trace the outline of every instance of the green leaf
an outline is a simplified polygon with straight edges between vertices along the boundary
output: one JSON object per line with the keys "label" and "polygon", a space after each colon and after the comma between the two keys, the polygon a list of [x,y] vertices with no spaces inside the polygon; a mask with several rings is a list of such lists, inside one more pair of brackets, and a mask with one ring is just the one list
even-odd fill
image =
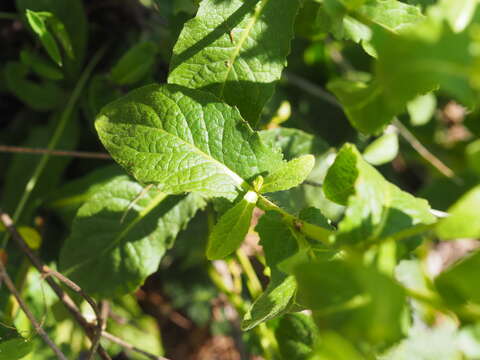
{"label": "green leaf", "polygon": [[287,190],[300,184],[306,179],[314,167],[315,159],[313,155],[305,155],[291,160],[278,170],[265,178],[261,191],[264,193]]}
{"label": "green leaf", "polygon": [[439,7],[443,12],[450,26],[455,33],[462,32],[469,24],[473,18],[478,1],[476,0],[440,0]]}
{"label": "green leaf", "polygon": [[158,49],[155,43],[148,41],[144,42],[140,42],[129,49],[118,61],[112,69],[110,73],[110,77],[113,82],[119,85],[126,85],[135,83],[143,79],[152,69]]}
{"label": "green leaf", "polygon": [[376,271],[375,269],[343,261],[335,260],[334,261],[312,262],[307,262],[296,267],[294,272],[298,285],[297,301],[301,304],[312,310],[316,322],[320,329],[337,330],[352,341],[367,341],[371,344],[383,346],[390,344],[400,339],[402,335],[402,313],[406,303],[406,297],[402,288],[391,278]]}
{"label": "green leaf", "polygon": [[63,65],[61,54],[56,42],[53,36],[47,27],[45,16],[41,16],[45,13],[36,12],[28,9],[26,11],[26,17],[28,22],[32,29],[38,36],[43,46],[49,55],[55,63],[59,66]]}
{"label": "green leaf", "polygon": [[235,251],[240,246],[248,232],[250,225],[253,213],[258,197],[255,192],[249,190],[240,201],[222,215],[209,236],[206,255],[208,259],[212,260],[217,259],[223,259]]}
{"label": "green leaf", "polygon": [[394,131],[392,132],[388,132],[376,139],[371,143],[367,147],[364,151],[363,156],[365,160],[371,164],[376,166],[381,165],[387,163],[391,161],[397,156],[399,148],[398,139],[398,134]]}
{"label": "green leaf", "polygon": [[453,206],[448,209],[449,216],[441,220],[436,227],[436,232],[440,239],[445,240],[451,240],[461,238],[476,238],[480,237],[480,219],[478,215],[474,210],[480,208],[480,185],[478,185],[462,196]]}
{"label": "green leaf", "polygon": [[245,180],[252,180],[259,175],[266,175],[284,165],[281,153],[268,148],[259,137],[241,117],[237,110],[221,102],[212,95],[201,91],[188,89],[175,85],[150,85],[134,91],[106,106],[99,115],[96,121],[96,127],[102,142],[118,163],[127,169],[139,182],[156,184],[161,191],[168,193],[178,193],[198,191],[210,196],[226,197],[232,200],[236,197],[240,188],[248,190]]}
{"label": "green leaf", "polygon": [[466,156],[469,168],[478,176],[480,176],[480,139],[478,139],[468,144],[468,145],[465,150],[466,154]]}
{"label": "green leaf", "polygon": [[167,249],[171,247],[177,234],[193,216],[205,203],[203,199],[195,194],[168,197],[155,189],[150,190],[137,200],[129,211],[128,206],[142,193],[142,186],[123,175],[114,178],[99,189],[79,210],[73,223],[71,235],[66,241],[61,251],[60,260],[61,271],[90,293],[106,297],[111,297],[128,293],[140,286],[147,276],[157,270],[160,260]]}
{"label": "green leaf", "polygon": [[284,314],[279,321],[278,327],[275,330],[275,334],[281,355],[284,359],[295,360],[305,360],[312,353],[314,345],[318,336],[318,330],[311,316],[298,313],[292,314]]}
{"label": "green leaf", "polygon": [[5,82],[8,89],[10,91],[23,102],[34,110],[41,111],[46,111],[54,109],[60,106],[65,101],[65,95],[60,87],[56,83],[49,81],[43,81],[39,83],[34,82],[28,79],[29,70],[27,66],[18,62],[8,62],[5,67],[4,71],[5,77]]}
{"label": "green leaf", "polygon": [[192,88],[204,89],[213,93],[230,105],[238,107],[242,115],[252,126],[256,125],[262,109],[273,93],[276,82],[280,79],[290,48],[290,41],[293,35],[293,24],[299,5],[299,0],[224,0],[221,4],[216,0],[203,0],[195,18],[186,23],[174,48],[168,82]]}
{"label": "green leaf", "polygon": [[97,191],[114,177],[123,174],[123,172],[121,168],[115,164],[99,168],[78,179],[68,182],[58,189],[53,190],[46,199],[46,207],[53,210],[63,218],[70,227],[71,224],[79,208],[94,195]]}
{"label": "green leaf", "polygon": [[263,248],[265,253],[266,263],[271,271],[271,276],[269,284],[265,291],[256,299],[249,310],[245,315],[241,325],[243,330],[248,330],[253,328],[261,323],[279,316],[286,312],[293,301],[296,290],[296,283],[294,277],[286,274],[278,268],[278,264],[296,252],[298,249],[297,241],[288,225],[283,222],[281,215],[275,212],[268,212],[261,217],[256,229],[260,236],[260,244]]}
{"label": "green leaf", "polygon": [[327,332],[322,332],[321,341],[318,340],[314,355],[308,359],[310,360],[366,360],[351,343],[337,333],[330,331],[325,331]]}
{"label": "green leaf", "polygon": [[[73,55],[75,55],[74,59],[68,56],[63,59],[65,69],[67,74],[73,76],[80,71],[84,59],[87,46],[88,27],[83,0],[16,0],[17,9],[19,14],[25,14],[28,9],[35,12],[47,12],[53,15],[55,19],[64,25],[66,34],[70,40]],[[64,48],[69,52],[68,48],[62,39],[54,24],[51,31],[55,34]],[[48,25],[52,25],[51,21]]]}
{"label": "green leaf", "polygon": [[108,76],[103,74],[99,74],[92,77],[89,83],[87,94],[87,109],[89,113],[89,116],[93,121],[97,115],[104,106],[122,96],[122,92],[109,80]]}
{"label": "green leaf", "polygon": [[432,11],[427,19],[400,34],[394,34],[383,31],[375,31],[372,41],[378,53],[378,60],[376,64],[376,78],[384,94],[385,107],[395,114],[402,112],[408,102],[420,95],[439,88],[469,106],[473,106],[477,98],[476,90],[479,86],[479,74],[477,64],[478,56],[475,52],[474,32],[465,31],[457,34],[453,33],[447,25]]}
{"label": "green leaf", "polygon": [[337,79],[327,83],[327,88],[335,94],[341,104],[346,115],[351,124],[358,130],[367,134],[376,134],[382,131],[385,126],[391,122],[396,114],[396,112],[387,107],[382,87],[376,82],[367,83],[359,81],[352,81],[344,79]]}
{"label": "green leaf", "polygon": [[287,128],[276,128],[274,129],[261,131],[260,135],[263,140],[272,147],[279,147],[287,160],[290,160],[308,154],[313,154],[315,157],[315,166],[307,178],[307,182],[289,190],[269,194],[269,197],[284,208],[293,213],[297,213],[307,207],[315,207],[320,209],[328,218],[335,219],[341,214],[342,207],[326,199],[321,186],[325,177],[328,168],[331,164],[335,155],[334,149],[330,149],[327,143],[319,137],[297,129]]}
{"label": "green leaf", "polygon": [[19,360],[25,357],[33,351],[33,346],[32,342],[25,339],[19,336],[18,337],[10,339],[3,341],[3,338],[0,344],[0,360]]}
{"label": "green leaf", "polygon": [[336,240],[339,244],[355,244],[372,242],[390,237],[401,236],[401,232],[417,225],[428,225],[433,223],[437,220],[430,212],[430,208],[426,200],[416,198],[408,193],[402,191],[394,185],[385,180],[382,175],[364,160],[354,145],[346,144],[339,152],[335,161],[328,171],[324,185],[324,190],[328,199],[347,206],[345,215],[339,225]]}
{"label": "green leaf", "polygon": [[447,269],[435,278],[435,285],[441,295],[449,304],[456,305],[475,303],[480,305],[480,290],[477,285],[480,274],[480,252],[476,251]]}
{"label": "green leaf", "polygon": [[32,68],[35,73],[40,76],[50,80],[60,80],[64,78],[63,73],[59,69],[52,65],[50,61],[42,56],[33,52],[29,50],[23,49],[20,54],[20,58],[22,63]]}
{"label": "green leaf", "polygon": [[420,126],[426,124],[433,116],[435,112],[437,105],[436,96],[432,93],[427,93],[427,94],[419,96],[407,103],[407,107],[408,113],[410,117],[410,123],[414,126]]}

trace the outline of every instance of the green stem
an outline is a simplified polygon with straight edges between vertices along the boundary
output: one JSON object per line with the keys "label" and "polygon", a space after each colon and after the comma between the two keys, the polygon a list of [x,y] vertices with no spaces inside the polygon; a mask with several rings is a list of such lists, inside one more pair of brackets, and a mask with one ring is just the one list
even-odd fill
{"label": "green stem", "polygon": [[[101,58],[106,48],[103,48],[97,52],[85,69],[74,89],[59,120],[58,124],[50,141],[47,147],[48,150],[53,150],[57,145],[64,131],[68,120],[70,119],[75,106],[79,99],[82,92],[91,73]],[[17,206],[13,215],[13,220],[15,224],[20,218],[23,212],[25,206],[29,199],[31,194],[35,187],[50,157],[50,153],[45,153],[41,158],[35,169],[33,174],[26,186],[22,196]],[[2,248],[5,248],[9,239],[9,232],[6,232],[2,242]]]}
{"label": "green stem", "polygon": [[247,278],[247,286],[250,293],[253,299],[256,299],[263,292],[261,284],[253,267],[248,257],[243,250],[239,248],[236,253],[237,258]]}
{"label": "green stem", "polygon": [[321,242],[327,245],[332,245],[331,237],[333,232],[319,226],[306,222],[291,214],[287,212],[272,202],[263,195],[259,195],[257,204],[259,208],[265,211],[274,211],[278,212],[282,214],[287,223],[298,231],[310,238]]}

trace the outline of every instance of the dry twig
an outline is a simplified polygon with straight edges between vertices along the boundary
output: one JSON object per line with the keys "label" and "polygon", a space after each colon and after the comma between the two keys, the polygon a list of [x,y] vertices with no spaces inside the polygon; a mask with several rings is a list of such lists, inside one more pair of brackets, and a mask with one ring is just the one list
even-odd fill
{"label": "dry twig", "polygon": [[21,297],[13,282],[7,272],[3,264],[0,260],[0,278],[2,278],[6,286],[15,298],[20,307],[23,311],[29,320],[33,325],[36,331],[47,345],[51,348],[56,355],[58,359],[63,360],[68,360],[66,357],[53,341],[50,339],[48,335],[42,327],[36,320],[34,316],[30,310],[27,305]]}

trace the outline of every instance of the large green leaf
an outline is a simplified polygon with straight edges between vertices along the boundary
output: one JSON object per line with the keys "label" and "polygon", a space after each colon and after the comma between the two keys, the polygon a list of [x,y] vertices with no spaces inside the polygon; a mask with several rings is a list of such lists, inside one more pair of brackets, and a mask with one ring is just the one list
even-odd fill
{"label": "large green leaf", "polygon": [[317,324],[321,329],[338,330],[345,336],[356,341],[367,341],[372,344],[384,346],[400,339],[402,335],[402,312],[406,304],[406,298],[403,289],[391,278],[378,272],[374,269],[357,264],[338,260],[332,261],[306,262],[297,266],[294,271],[298,286],[297,301],[301,304],[312,310]]}
{"label": "large green leaf", "polygon": [[[154,188],[136,200],[143,187],[125,175],[114,178],[99,189],[79,210],[72,226],[72,232],[61,250],[60,263],[62,272],[74,280],[88,292],[109,297],[129,293],[142,284],[146,277],[157,270],[160,260],[164,253],[172,244],[177,234],[193,216],[198,209],[204,206],[204,200],[196,194],[173,196],[168,197]],[[129,211],[128,207],[135,199],[136,201]]]}
{"label": "large green leaf", "polygon": [[263,322],[278,316],[284,313],[292,302],[296,289],[296,284],[295,279],[278,269],[278,264],[296,252],[298,249],[297,241],[288,225],[283,222],[280,214],[273,212],[268,212],[261,217],[256,229],[260,236],[260,243],[264,249],[267,266],[271,269],[271,277],[269,285],[266,289],[255,301],[245,316],[242,323],[242,328],[246,330],[250,329]]}
{"label": "large green leaf", "polygon": [[199,191],[208,195],[235,198],[239,188],[249,189],[245,181],[252,180],[259,175],[266,175],[284,165],[281,153],[264,145],[260,138],[241,117],[238,110],[220,102],[216,97],[203,91],[187,89],[176,85],[150,85],[134,91],[122,98],[107,105],[101,112],[96,121],[96,127],[101,140],[114,159],[129,171],[140,182],[156,184],[161,191],[169,193],[180,193],[192,191]]}
{"label": "large green leaf", "polygon": [[286,57],[290,50],[290,41],[293,35],[293,25],[299,4],[299,0],[221,0],[203,0],[195,18],[187,22],[173,50],[169,82],[192,88],[199,88],[207,90],[218,96],[232,106],[237,106],[243,116],[250,124],[255,125],[263,107],[274,92],[275,83],[279,80],[286,61]]}
{"label": "large green leaf", "polygon": [[461,238],[480,238],[480,218],[475,210],[480,208],[480,185],[478,185],[465,194],[448,210],[449,216],[446,218],[440,221],[436,228],[436,232],[439,237],[444,240],[449,240]]}
{"label": "large green leaf", "polygon": [[240,201],[222,215],[209,236],[207,248],[207,258],[212,260],[224,258],[232,253],[240,246],[248,232],[258,196],[255,192],[249,190]]}
{"label": "large green leaf", "polygon": [[347,206],[345,216],[339,224],[336,241],[342,244],[353,244],[366,243],[398,235],[402,231],[416,225],[422,224],[426,225],[434,223],[436,219],[430,212],[430,208],[426,200],[416,198],[408,193],[402,191],[394,185],[385,180],[382,175],[364,160],[354,145],[346,144],[339,152],[335,161],[328,171],[324,185],[325,194],[331,200]]}

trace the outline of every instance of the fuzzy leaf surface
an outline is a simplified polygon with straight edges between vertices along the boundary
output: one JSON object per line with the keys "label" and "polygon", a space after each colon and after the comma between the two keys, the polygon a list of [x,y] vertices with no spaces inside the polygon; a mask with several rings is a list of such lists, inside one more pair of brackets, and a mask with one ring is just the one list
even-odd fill
{"label": "fuzzy leaf surface", "polygon": [[156,184],[161,191],[168,193],[180,193],[196,191],[212,196],[235,198],[239,188],[245,188],[245,180],[251,180],[258,175],[265,175],[283,166],[282,154],[267,147],[260,138],[241,117],[238,110],[221,102],[214,96],[203,91],[187,89],[176,85],[148,85],[132,92],[106,106],[97,117],[96,128],[102,142],[114,159],[136,178],[139,182]]}
{"label": "fuzzy leaf surface", "polygon": [[203,0],[195,18],[186,23],[174,48],[168,82],[192,88],[204,89],[211,92],[229,104],[238,107],[243,117],[253,126],[257,123],[261,110],[273,93],[276,82],[280,79],[290,48],[290,41],[293,35],[293,24],[299,5],[299,0],[225,0],[220,2],[215,0]]}
{"label": "fuzzy leaf surface", "polygon": [[71,235],[66,241],[61,251],[60,262],[61,271],[88,292],[107,297],[129,293],[141,285],[147,276],[157,270],[160,260],[167,249],[171,247],[177,234],[205,203],[202,197],[195,194],[172,196],[168,196],[154,189],[139,198],[121,222],[123,216],[129,205],[142,191],[143,187],[124,174],[114,178],[98,190],[79,210],[73,223]]}

